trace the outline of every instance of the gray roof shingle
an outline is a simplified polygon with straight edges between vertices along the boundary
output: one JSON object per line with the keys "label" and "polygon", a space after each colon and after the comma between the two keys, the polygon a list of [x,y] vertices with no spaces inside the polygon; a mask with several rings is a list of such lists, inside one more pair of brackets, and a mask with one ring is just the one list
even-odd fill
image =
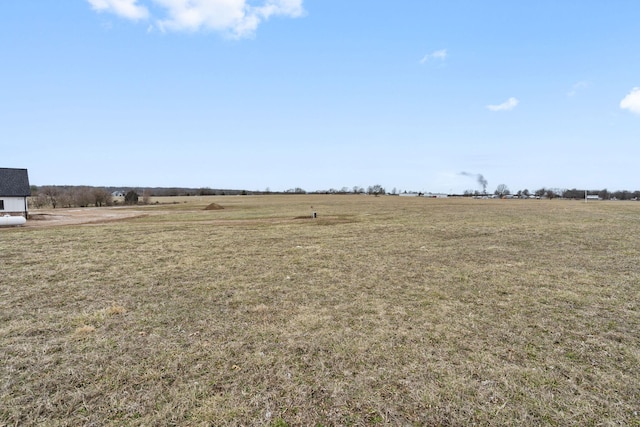
{"label": "gray roof shingle", "polygon": [[25,197],[31,195],[27,169],[0,168],[0,196],[11,197]]}

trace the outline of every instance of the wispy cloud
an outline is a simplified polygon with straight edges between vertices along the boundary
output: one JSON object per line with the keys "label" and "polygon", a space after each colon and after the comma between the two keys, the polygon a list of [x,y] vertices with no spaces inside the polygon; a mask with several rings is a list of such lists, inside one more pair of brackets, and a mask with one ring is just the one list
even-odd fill
{"label": "wispy cloud", "polygon": [[500,104],[494,105],[487,105],[486,108],[491,111],[508,111],[512,110],[519,104],[519,100],[515,97],[511,97],[506,101]]}
{"label": "wispy cloud", "polygon": [[[151,25],[162,31],[184,31],[193,32],[202,30],[221,32],[233,38],[243,38],[253,36],[259,25],[270,18],[276,16],[281,16],[294,18],[302,16],[304,12],[302,5],[303,0],[262,0],[258,1],[240,0],[87,0],[96,11],[112,13],[123,18],[134,20],[146,19],[153,21]],[[158,11],[153,17],[150,10]]]}
{"label": "wispy cloud", "polygon": [[629,110],[629,111],[640,115],[640,87],[636,87],[632,89],[630,93],[626,95],[624,99],[620,103],[620,108]]}
{"label": "wispy cloud", "polygon": [[447,49],[441,49],[427,54],[420,60],[420,64],[424,64],[431,60],[444,61],[447,57]]}
{"label": "wispy cloud", "polygon": [[566,94],[570,97],[574,96],[580,91],[589,87],[590,86],[590,82],[586,81],[582,81],[575,83],[571,88],[571,90]]}
{"label": "wispy cloud", "polygon": [[93,9],[99,12],[108,12],[113,13],[128,19],[134,20],[147,19],[149,15],[148,9],[146,7],[138,5],[136,0],[86,0],[89,2]]}

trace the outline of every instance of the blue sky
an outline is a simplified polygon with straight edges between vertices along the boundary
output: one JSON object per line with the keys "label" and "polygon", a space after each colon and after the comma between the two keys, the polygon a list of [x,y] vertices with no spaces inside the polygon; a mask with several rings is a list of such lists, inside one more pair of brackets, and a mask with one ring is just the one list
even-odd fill
{"label": "blue sky", "polygon": [[544,187],[640,190],[640,3],[636,0],[436,1],[254,0],[9,0],[0,2],[0,166],[28,168],[32,185],[172,186],[276,190],[300,187],[309,191],[380,184],[389,189],[447,192],[482,189],[472,175],[483,174],[490,192],[503,183],[512,191]]}

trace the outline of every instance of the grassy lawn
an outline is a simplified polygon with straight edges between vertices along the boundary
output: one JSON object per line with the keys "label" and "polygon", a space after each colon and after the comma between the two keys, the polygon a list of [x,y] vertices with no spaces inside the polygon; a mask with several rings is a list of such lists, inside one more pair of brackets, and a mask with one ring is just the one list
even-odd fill
{"label": "grassy lawn", "polygon": [[[357,425],[640,425],[640,202],[578,202],[558,200],[461,200],[394,197],[306,196],[193,197],[172,205],[161,204],[145,207],[153,215],[97,225],[0,229],[0,425],[94,426],[147,425],[206,426],[210,425],[309,426]],[[212,201],[224,210],[203,210]]]}

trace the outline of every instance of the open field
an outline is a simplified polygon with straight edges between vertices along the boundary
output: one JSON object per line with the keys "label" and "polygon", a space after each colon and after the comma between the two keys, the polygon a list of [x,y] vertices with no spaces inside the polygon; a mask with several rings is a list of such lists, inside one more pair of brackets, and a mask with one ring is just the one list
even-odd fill
{"label": "open field", "polygon": [[[462,200],[393,197],[309,196],[193,197],[176,203],[103,210],[108,219],[70,222],[38,221],[38,225],[0,230],[0,425],[90,426],[153,425],[204,426],[212,425],[309,426],[356,425],[640,425],[640,203],[519,200]],[[203,210],[212,201],[224,210]]]}

